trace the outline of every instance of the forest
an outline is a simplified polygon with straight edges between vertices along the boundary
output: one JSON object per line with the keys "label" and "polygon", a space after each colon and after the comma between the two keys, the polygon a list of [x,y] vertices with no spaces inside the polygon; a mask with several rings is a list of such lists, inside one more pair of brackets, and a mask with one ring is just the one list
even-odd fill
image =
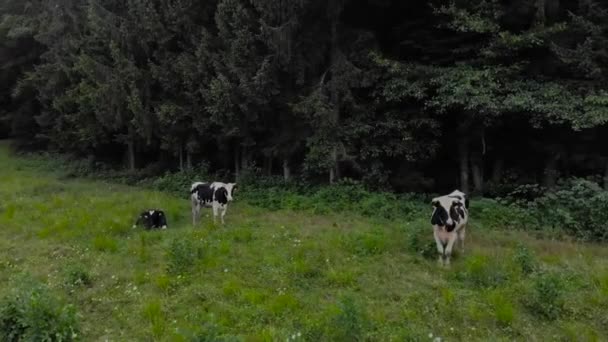
{"label": "forest", "polygon": [[608,188],[608,94],[606,87],[608,68],[608,6],[598,1],[512,0],[401,1],[397,0],[47,0],[29,1],[1,0],[0,5],[0,138],[11,138],[19,149],[56,151],[134,171],[161,172],[203,167],[238,178],[246,169],[264,175],[324,184],[349,179],[396,192],[426,192],[460,188],[465,191],[491,196],[521,184],[539,184],[547,188],[571,177],[588,178]]}

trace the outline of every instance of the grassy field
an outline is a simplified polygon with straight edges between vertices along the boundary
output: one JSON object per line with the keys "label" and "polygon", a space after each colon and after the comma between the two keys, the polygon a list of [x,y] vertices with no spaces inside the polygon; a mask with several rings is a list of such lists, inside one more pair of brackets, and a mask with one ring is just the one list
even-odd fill
{"label": "grassy field", "polygon": [[[292,211],[268,211],[237,201],[229,208],[226,226],[212,226],[210,217],[204,217],[200,227],[191,227],[189,201],[168,194],[115,184],[62,177],[62,173],[41,171],[22,158],[11,156],[5,144],[0,145],[0,297],[4,298],[0,312],[7,313],[6,302],[32,283],[42,288],[58,312],[38,312],[40,305],[31,298],[19,303],[35,316],[27,322],[40,322],[40,327],[30,326],[22,329],[46,329],[46,323],[73,307],[78,327],[73,336],[84,341],[198,341],[231,340],[270,341],[278,340],[399,341],[409,340],[478,341],[522,340],[529,341],[608,341],[608,247],[537,238],[522,231],[489,229],[477,220],[474,202],[466,254],[456,257],[450,270],[438,267],[436,260],[415,254],[408,246],[433,241],[426,210],[409,222],[381,220],[341,213],[322,215]],[[167,213],[170,227],[165,231],[146,231],[130,228],[137,213],[146,208],[162,208]],[[0,329],[10,329],[5,313]],[[415,231],[426,230],[421,242]]]}

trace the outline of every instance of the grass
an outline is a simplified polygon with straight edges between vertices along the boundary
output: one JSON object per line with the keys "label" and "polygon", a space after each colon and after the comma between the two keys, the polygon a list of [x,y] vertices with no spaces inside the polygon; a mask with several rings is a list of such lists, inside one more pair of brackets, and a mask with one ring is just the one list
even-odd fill
{"label": "grass", "polygon": [[[413,211],[413,220],[368,218],[357,214],[287,210],[269,210],[237,201],[230,207],[225,226],[213,226],[207,216],[198,228],[191,227],[189,200],[166,193],[96,181],[62,177],[61,172],[42,169],[28,159],[12,156],[4,143],[0,149],[0,297],[9,296],[17,285],[10,275],[25,273],[37,279],[56,297],[72,305],[78,313],[80,339],[88,341],[111,340],[196,341],[221,339],[255,341],[294,340],[400,340],[430,340],[429,335],[447,340],[485,341],[490,340],[562,340],[597,341],[608,340],[608,249],[604,246],[543,238],[517,230],[503,230],[477,218],[474,206],[466,253],[457,256],[448,271],[437,266],[434,254],[425,252],[432,239],[426,210]],[[169,219],[169,229],[162,231],[130,229],[137,214],[146,208],[163,208]]]}

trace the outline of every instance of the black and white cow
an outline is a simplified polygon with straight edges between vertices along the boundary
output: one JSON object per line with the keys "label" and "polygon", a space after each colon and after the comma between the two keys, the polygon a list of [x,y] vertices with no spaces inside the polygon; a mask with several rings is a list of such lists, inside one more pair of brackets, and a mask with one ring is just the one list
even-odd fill
{"label": "black and white cow", "polygon": [[142,212],[133,226],[135,228],[142,223],[146,230],[147,229],[156,228],[167,229],[167,223],[165,214],[162,210],[152,209],[147,211]]}
{"label": "black and white cow", "polygon": [[464,241],[466,233],[466,226],[468,222],[468,213],[469,201],[465,194],[458,190],[456,190],[447,195],[434,198],[432,202],[434,209],[431,218],[431,223],[433,226],[434,236],[439,254],[439,262],[443,264],[449,264],[454,244],[459,239],[461,243],[461,250],[464,251]]}
{"label": "black and white cow", "polygon": [[236,183],[228,183],[214,182],[212,183],[196,182],[192,184],[190,192],[191,194],[192,213],[193,225],[196,225],[197,219],[199,219],[201,207],[213,207],[213,222],[216,223],[216,217],[221,210],[221,221],[224,225],[224,217],[227,211],[228,202],[232,202],[234,192],[237,187]]}

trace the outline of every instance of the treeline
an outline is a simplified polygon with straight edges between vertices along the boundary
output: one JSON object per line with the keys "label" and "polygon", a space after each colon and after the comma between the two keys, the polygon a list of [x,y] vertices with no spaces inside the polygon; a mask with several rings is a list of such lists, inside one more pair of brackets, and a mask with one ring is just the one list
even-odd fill
{"label": "treeline", "polygon": [[491,195],[519,184],[533,183],[551,187],[562,177],[592,177],[608,186],[608,6],[594,1],[525,0],[415,1],[385,0],[53,0],[32,1],[0,0],[0,77],[1,83],[0,134],[14,138],[21,148],[56,150],[107,162],[122,163],[131,169],[152,168],[159,171],[197,167],[201,162],[218,171],[240,175],[245,170],[330,184],[346,177],[398,191],[437,191],[454,187]]}

